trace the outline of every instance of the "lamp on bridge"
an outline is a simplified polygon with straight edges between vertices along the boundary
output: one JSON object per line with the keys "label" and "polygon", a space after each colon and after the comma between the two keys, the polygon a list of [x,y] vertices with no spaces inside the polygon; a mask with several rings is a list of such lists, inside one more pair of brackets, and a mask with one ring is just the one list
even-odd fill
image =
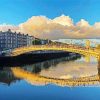
{"label": "lamp on bridge", "polygon": [[90,48],[90,41],[88,40],[86,40],[86,48]]}

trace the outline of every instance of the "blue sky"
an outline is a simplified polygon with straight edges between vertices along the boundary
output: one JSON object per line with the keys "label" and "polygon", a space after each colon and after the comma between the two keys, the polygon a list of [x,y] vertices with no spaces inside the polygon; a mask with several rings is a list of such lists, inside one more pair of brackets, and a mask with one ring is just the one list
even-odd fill
{"label": "blue sky", "polygon": [[73,19],[75,23],[79,21],[80,19],[84,19],[88,21],[90,24],[94,24],[96,22],[100,22],[100,0],[0,0],[0,24],[5,23],[9,24],[13,24],[17,25],[21,23],[26,21],[29,18],[33,16],[45,15],[46,16],[50,18],[54,18],[61,15],[62,14],[68,15],[69,16]]}

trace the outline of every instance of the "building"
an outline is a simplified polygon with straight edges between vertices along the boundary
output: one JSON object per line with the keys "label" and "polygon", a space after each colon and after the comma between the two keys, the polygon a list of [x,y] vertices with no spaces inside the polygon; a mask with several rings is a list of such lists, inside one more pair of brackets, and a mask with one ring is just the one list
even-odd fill
{"label": "building", "polygon": [[41,43],[42,45],[47,44],[51,41],[49,40],[41,40]]}
{"label": "building", "polygon": [[31,36],[30,37],[27,33],[27,46],[34,44],[33,43],[32,44],[33,40],[35,40],[35,37]]}
{"label": "building", "polygon": [[11,32],[10,28],[8,31],[4,32],[1,31],[0,34],[0,50],[4,50],[18,48],[19,47],[32,45],[32,40],[33,42],[34,38],[33,36],[29,36],[27,33],[26,35],[19,32],[20,33],[12,32]]}

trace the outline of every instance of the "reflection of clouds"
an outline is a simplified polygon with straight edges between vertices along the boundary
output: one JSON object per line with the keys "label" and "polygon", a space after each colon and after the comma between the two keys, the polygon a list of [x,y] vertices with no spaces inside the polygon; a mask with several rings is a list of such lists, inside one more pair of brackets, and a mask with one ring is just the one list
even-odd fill
{"label": "reflection of clouds", "polygon": [[[99,79],[97,75],[95,77],[91,77],[87,78],[88,77],[84,78],[72,79],[68,79],[68,78],[72,78],[71,75],[67,75],[69,74],[61,76],[60,79],[56,78],[53,77],[53,78],[41,76],[37,74],[37,75],[33,73],[26,71],[20,68],[16,67],[17,68],[11,68],[12,72],[13,72],[14,76],[20,79],[26,80],[27,82],[33,85],[42,86],[49,84],[55,84],[61,86],[79,86],[79,85],[83,86],[87,85],[96,84],[98,83]],[[68,80],[65,79],[67,78]],[[62,78],[64,79],[61,79]]]}
{"label": "reflection of clouds", "polygon": [[83,77],[95,75],[98,73],[97,68],[97,64],[96,63],[92,63],[78,62],[67,62],[63,64],[63,63],[58,64],[56,67],[51,66],[53,67],[51,67],[47,70],[42,70],[40,74],[44,76],[52,77],[59,78],[65,78],[63,79],[67,78],[65,79],[76,77]]}
{"label": "reflection of clouds", "polygon": [[36,80],[29,81],[31,80],[26,80],[29,84],[37,86],[42,86],[47,85],[47,83],[40,81],[42,82],[34,81]]}
{"label": "reflection of clouds", "polygon": [[63,79],[69,79],[73,78],[72,75],[64,75],[59,78]]}
{"label": "reflection of clouds", "polygon": [[80,77],[84,77],[89,76],[91,75],[88,73],[86,74],[81,74]]}

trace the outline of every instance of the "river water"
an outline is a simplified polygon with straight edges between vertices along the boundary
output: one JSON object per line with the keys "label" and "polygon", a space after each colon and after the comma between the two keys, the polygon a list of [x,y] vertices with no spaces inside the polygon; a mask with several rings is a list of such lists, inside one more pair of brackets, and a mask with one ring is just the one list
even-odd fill
{"label": "river water", "polygon": [[28,64],[23,66],[21,65],[19,66],[3,67],[3,69],[1,65],[0,69],[0,100],[99,100],[100,96],[100,62],[95,58],[86,56],[82,56],[72,55],[72,56],[56,59],[49,60],[47,61],[41,62],[34,64]]}
{"label": "river water", "polygon": [[[96,58],[90,57],[77,56],[73,55],[75,56],[61,58],[52,60],[50,60],[34,64],[21,66],[17,66],[5,67],[0,69],[0,100],[99,100],[100,93],[99,80],[97,80],[96,81],[95,76],[99,76],[99,63]],[[81,82],[80,77],[85,77],[89,78],[84,82]],[[91,76],[94,78],[92,84],[89,80]],[[74,84],[74,79],[79,79],[79,81],[75,81],[75,83]]]}

